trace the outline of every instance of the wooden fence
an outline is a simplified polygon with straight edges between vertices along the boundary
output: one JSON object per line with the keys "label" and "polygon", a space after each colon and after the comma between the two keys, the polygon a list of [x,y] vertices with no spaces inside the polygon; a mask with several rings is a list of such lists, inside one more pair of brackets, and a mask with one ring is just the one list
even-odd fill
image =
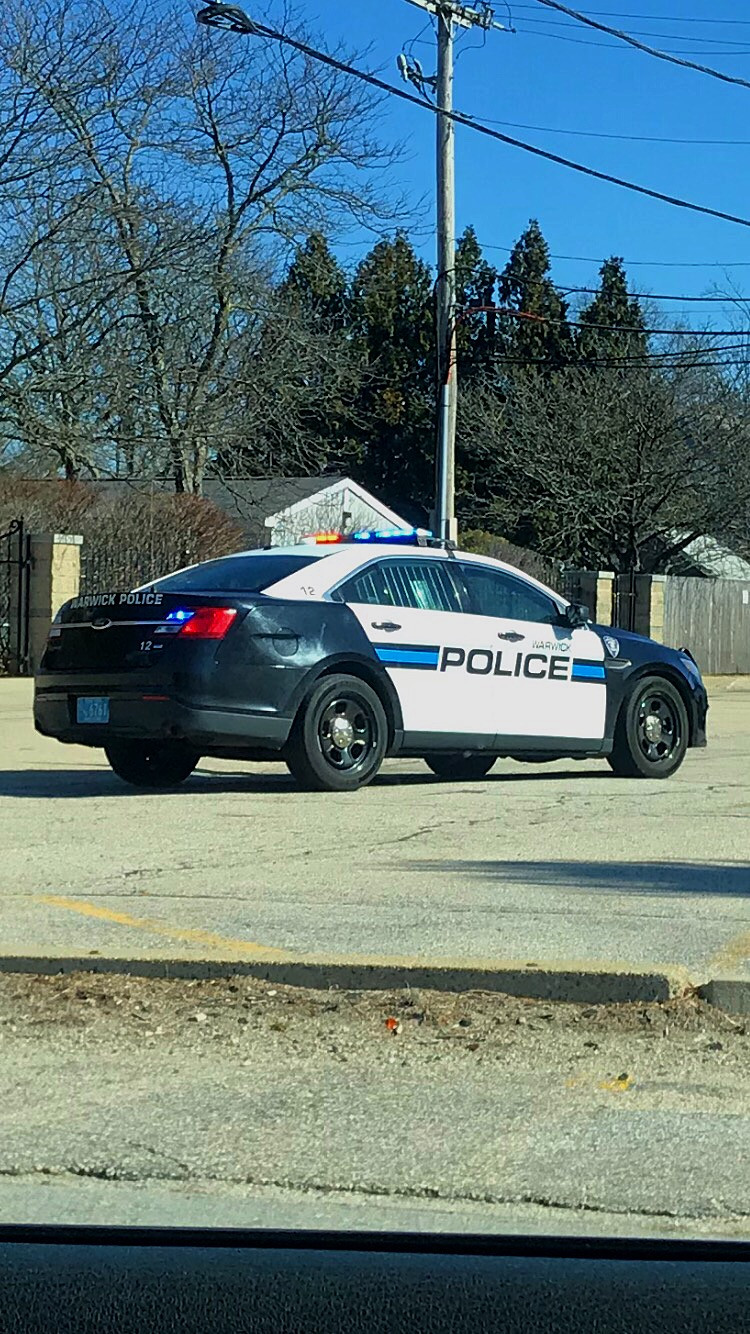
{"label": "wooden fence", "polygon": [[750,581],[701,578],[670,577],[664,581],[664,618],[663,641],[673,647],[688,646],[704,674],[714,675],[750,674]]}

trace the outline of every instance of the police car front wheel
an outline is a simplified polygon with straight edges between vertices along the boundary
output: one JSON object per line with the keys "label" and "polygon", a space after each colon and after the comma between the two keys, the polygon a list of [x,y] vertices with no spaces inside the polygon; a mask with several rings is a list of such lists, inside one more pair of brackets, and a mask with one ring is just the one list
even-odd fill
{"label": "police car front wheel", "polygon": [[388,743],[388,726],[384,708],[379,696],[366,682],[352,676],[338,675],[323,679],[315,688],[298,715],[287,746],[285,758],[290,771],[300,786],[316,791],[353,791],[371,782],[381,767]]}
{"label": "police car front wheel", "polygon": [[676,771],[683,761],[689,742],[689,732],[687,711],[679,690],[662,677],[649,677],[636,683],[621,709],[616,726],[612,753],[609,757],[609,765],[617,775],[624,777],[666,778]]}
{"label": "police car front wheel", "polygon": [[497,756],[466,752],[426,755],[425,762],[435,775],[443,779],[457,781],[467,781],[478,780],[486,776],[496,762]]}
{"label": "police car front wheel", "polygon": [[179,742],[146,742],[124,740],[112,742],[104,751],[111,767],[117,776],[130,785],[142,788],[167,788],[179,786],[193,773],[200,756]]}

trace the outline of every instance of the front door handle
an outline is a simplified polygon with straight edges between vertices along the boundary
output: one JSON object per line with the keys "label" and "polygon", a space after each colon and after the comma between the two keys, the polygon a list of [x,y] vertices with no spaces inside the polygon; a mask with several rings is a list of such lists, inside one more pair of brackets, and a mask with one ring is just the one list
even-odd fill
{"label": "front door handle", "polygon": [[526,636],[516,632],[500,632],[497,636],[499,640],[514,643],[522,641]]}
{"label": "front door handle", "polygon": [[394,632],[399,630],[402,628],[400,624],[389,622],[383,622],[379,623],[372,623],[372,628],[378,630],[388,632]]}

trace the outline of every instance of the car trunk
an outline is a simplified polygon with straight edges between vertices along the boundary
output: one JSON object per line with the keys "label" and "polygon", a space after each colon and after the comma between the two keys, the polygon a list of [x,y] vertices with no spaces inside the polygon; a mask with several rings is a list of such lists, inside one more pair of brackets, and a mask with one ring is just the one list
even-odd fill
{"label": "car trunk", "polygon": [[118,675],[131,673],[160,675],[194,659],[196,650],[217,649],[224,638],[236,627],[242,612],[225,628],[220,625],[209,635],[194,634],[188,628],[199,609],[237,610],[238,600],[219,596],[185,596],[143,592],[106,594],[95,597],[81,597],[66,605],[52,627],[40,668],[42,675],[49,676],[59,673],[97,676],[112,673]]}

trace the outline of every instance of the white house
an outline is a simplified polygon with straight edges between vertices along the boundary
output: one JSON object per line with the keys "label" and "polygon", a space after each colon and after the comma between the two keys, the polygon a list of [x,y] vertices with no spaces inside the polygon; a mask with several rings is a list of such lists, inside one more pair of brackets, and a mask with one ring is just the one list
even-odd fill
{"label": "white house", "polygon": [[270,532],[270,543],[274,546],[293,544],[315,532],[326,531],[339,531],[346,534],[363,529],[393,528],[405,532],[410,530],[410,524],[352,479],[343,477],[300,499],[265,518],[265,526]]}

